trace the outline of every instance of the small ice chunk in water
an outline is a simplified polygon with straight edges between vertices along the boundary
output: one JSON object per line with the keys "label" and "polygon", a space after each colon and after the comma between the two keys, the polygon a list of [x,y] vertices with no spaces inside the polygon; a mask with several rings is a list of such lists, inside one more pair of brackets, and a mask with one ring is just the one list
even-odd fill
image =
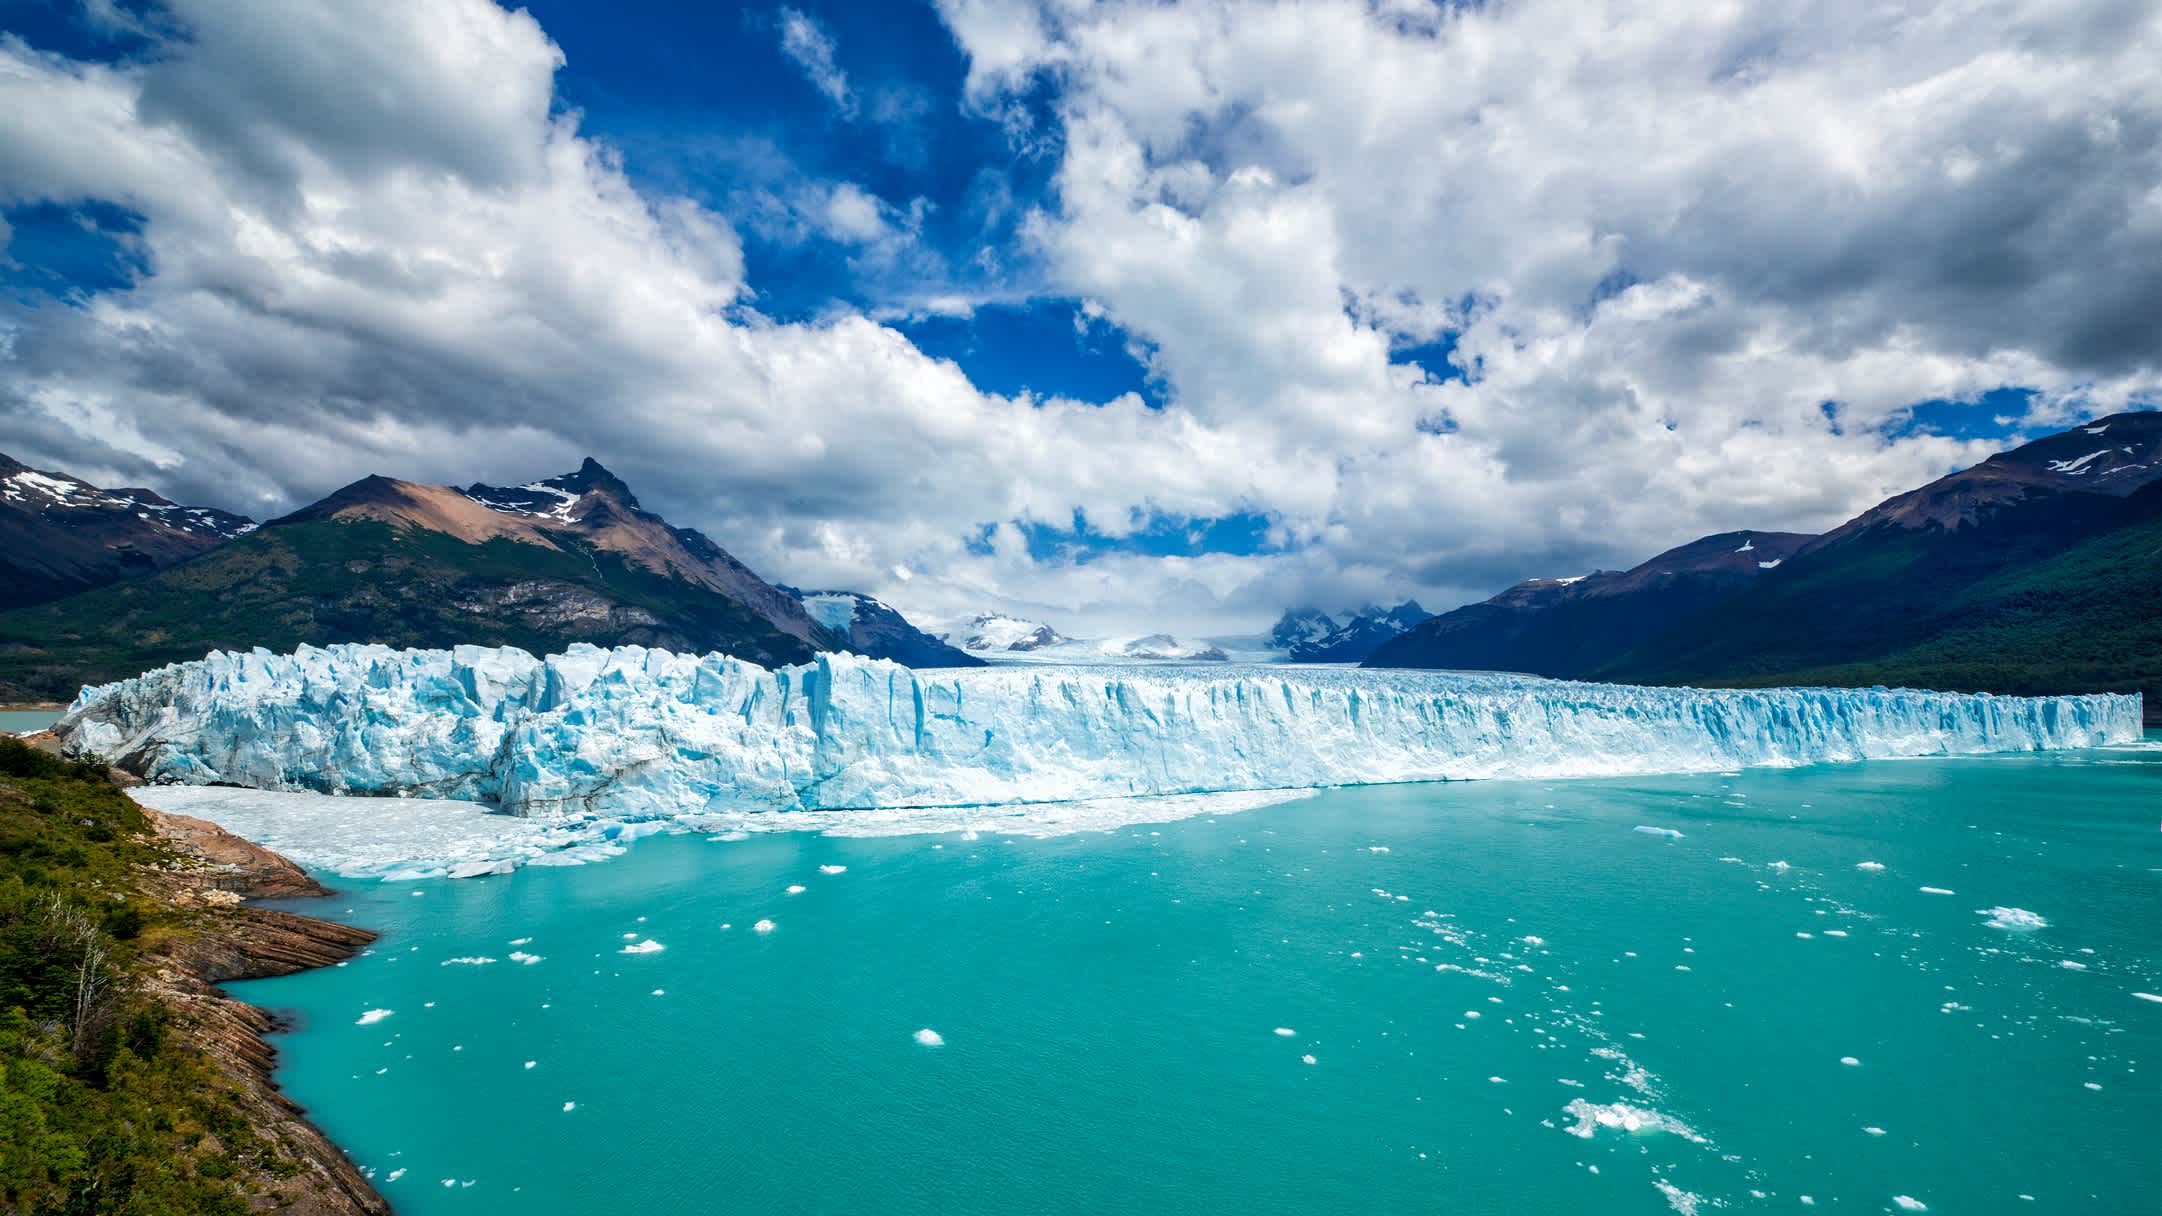
{"label": "small ice chunk in water", "polygon": [[1986,927],[2009,930],[2038,930],[2047,927],[2047,921],[2038,914],[2016,907],[1998,906],[1990,908],[1977,910],[1977,914],[1987,916]]}
{"label": "small ice chunk in water", "polygon": [[818,867],[821,874],[829,876],[838,875],[846,872],[848,867],[844,865],[822,865]]}
{"label": "small ice chunk in water", "polygon": [[1670,1208],[1680,1216],[1697,1216],[1702,1197],[1695,1193],[1684,1190],[1664,1178],[1654,1178],[1653,1185],[1666,1198]]}
{"label": "small ice chunk in water", "polygon": [[1783,860],[1777,860],[1767,864],[1767,868],[1777,872],[1783,873],[1788,871],[1792,868],[1789,863]]}
{"label": "small ice chunk in water", "polygon": [[915,1042],[922,1046],[931,1048],[942,1047],[945,1042],[942,1036],[936,1031],[927,1027],[915,1032],[913,1036]]}
{"label": "small ice chunk in water", "polygon": [[1921,893],[1946,896],[1956,894],[1953,890],[1944,888],[1929,886],[1924,886],[1920,888]]}
{"label": "small ice chunk in water", "polygon": [[1867,1134],[1873,1136],[1882,1136],[1886,1134],[1885,1129],[1875,1126],[1865,1126],[1862,1130]]}
{"label": "small ice chunk in water", "polygon": [[1274,1029],[1274,1034],[1281,1037],[1293,1037],[1296,1033],[1293,1028],[1279,1026]]}
{"label": "small ice chunk in water", "polygon": [[389,1009],[372,1009],[364,1012],[357,1020],[356,1024],[364,1026],[377,1023],[393,1015],[393,1011]]}
{"label": "small ice chunk in water", "polygon": [[1507,1084],[1506,1079],[1500,1076],[1497,1075],[1487,1078],[1488,1082],[1494,1084]]}
{"label": "small ice chunk in water", "polygon": [[1387,846],[1369,846],[1367,851],[1374,854],[1388,854],[1392,850]]}
{"label": "small ice chunk in water", "polygon": [[1311,1054],[1306,1054],[1301,1057],[1303,1063],[1307,1065],[1315,1065],[1317,1061],[1316,1057]]}
{"label": "small ice chunk in water", "polygon": [[513,961],[527,965],[538,963],[544,957],[519,950],[513,950],[508,957]]}
{"label": "small ice chunk in water", "polygon": [[785,894],[792,895],[803,893],[807,888],[802,885],[798,884],[788,886],[785,890]]}
{"label": "small ice chunk in water", "polygon": [[523,1069],[530,1070],[536,1067],[538,1061],[528,1060],[523,1063]]}
{"label": "small ice chunk in water", "polygon": [[575,1101],[566,1101],[563,1105],[562,1110],[566,1113],[572,1112],[576,1106]]}
{"label": "small ice chunk in water", "polygon": [[1927,1205],[1919,1200],[1907,1195],[1894,1195],[1892,1202],[1903,1211],[1916,1212],[1924,1212],[1928,1211]]}
{"label": "small ice chunk in water", "polygon": [[2134,992],[2130,994],[2135,998],[2144,1001],[2156,1003],[2162,1003],[2162,995],[2143,992]]}
{"label": "small ice chunk in water", "polygon": [[484,956],[460,956],[444,960],[441,964],[442,966],[463,965],[471,965],[475,966],[492,964],[496,962],[495,958]]}
{"label": "small ice chunk in water", "polygon": [[648,938],[641,941],[623,947],[619,953],[636,955],[656,953],[666,949],[663,945],[652,939]]}
{"label": "small ice chunk in water", "polygon": [[754,931],[761,934],[771,933],[775,927],[775,922],[770,919],[761,919],[753,924]]}
{"label": "small ice chunk in water", "polygon": [[1861,1063],[1858,1058],[1850,1056],[1842,1056],[1839,1061],[1842,1065],[1851,1066],[1857,1066]]}
{"label": "small ice chunk in water", "polygon": [[1883,872],[1886,868],[1884,864],[1876,861],[1863,861],[1856,864],[1855,869],[1866,872]]}
{"label": "small ice chunk in water", "polygon": [[1677,840],[1684,838],[1683,833],[1675,829],[1646,825],[1638,825],[1634,828],[1634,832]]}
{"label": "small ice chunk in water", "polygon": [[1564,1106],[1564,1111],[1576,1119],[1575,1125],[1564,1130],[1582,1139],[1592,1139],[1600,1128],[1617,1130],[1632,1134],[1669,1133],[1697,1143],[1703,1143],[1702,1137],[1684,1123],[1656,1111],[1618,1102],[1602,1105],[1577,1097]]}

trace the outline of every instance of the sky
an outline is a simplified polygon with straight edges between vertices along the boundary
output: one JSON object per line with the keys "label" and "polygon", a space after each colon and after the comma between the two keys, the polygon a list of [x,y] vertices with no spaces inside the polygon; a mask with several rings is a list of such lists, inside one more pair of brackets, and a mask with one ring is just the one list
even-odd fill
{"label": "sky", "polygon": [[1521,578],[1625,567],[1703,534],[1749,528],[1814,531],[2027,436],[2162,399],[2162,12],[2152,0],[1573,0],[1082,3],[1072,0],[754,4],[451,0],[0,0],[0,450],[33,465],[268,518],[372,472],[441,484],[525,482],[599,458],[672,522],[702,529],[775,582],[872,592],[936,629],[991,609],[1047,620],[1069,634],[1253,632],[1287,609],[1418,599],[1435,610],[1482,598]]}

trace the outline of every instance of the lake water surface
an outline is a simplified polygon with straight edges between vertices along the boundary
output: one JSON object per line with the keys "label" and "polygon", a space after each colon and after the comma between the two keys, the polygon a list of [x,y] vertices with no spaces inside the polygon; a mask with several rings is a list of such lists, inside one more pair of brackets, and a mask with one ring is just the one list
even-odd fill
{"label": "lake water surface", "polygon": [[1332,791],[1265,810],[1044,840],[982,836],[658,838],[601,863],[469,880],[358,884],[304,908],[381,930],[375,951],[341,968],[233,986],[244,999],[293,1012],[299,1029],[280,1038],[280,1080],[404,1213],[501,1212],[1668,1212],[1754,1211],[2153,1212],[2162,1193],[2162,748],[2045,756],[1886,762],[1721,776],[1378,787]]}
{"label": "lake water surface", "polygon": [[53,725],[61,715],[61,710],[0,710],[0,733],[27,733],[43,730]]}

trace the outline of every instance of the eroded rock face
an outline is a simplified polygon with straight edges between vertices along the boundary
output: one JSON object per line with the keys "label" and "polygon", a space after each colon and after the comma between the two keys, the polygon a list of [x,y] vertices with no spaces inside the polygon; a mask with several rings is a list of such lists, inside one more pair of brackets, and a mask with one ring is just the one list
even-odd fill
{"label": "eroded rock face", "polygon": [[391,1209],[350,1159],[305,1118],[304,1110],[276,1088],[272,1077],[276,1053],[265,1037],[278,1027],[274,1015],[229,997],[216,986],[230,980],[275,977],[345,961],[376,939],[368,930],[282,911],[248,906],[246,899],[328,895],[328,891],[292,862],[199,819],[145,808],[161,838],[181,855],[178,864],[148,873],[145,884],[153,895],[194,912],[193,932],[180,937],[157,962],[149,987],[172,1010],[174,1031],[233,1083],[241,1112],[254,1132],[276,1145],[297,1169],[289,1178],[264,1177],[251,1205],[298,1216],[387,1216]]}
{"label": "eroded rock face", "polygon": [[182,882],[176,890],[192,888],[251,899],[315,897],[328,894],[328,890],[283,856],[238,837],[205,820],[144,807],[160,836],[198,863],[195,867],[168,872]]}

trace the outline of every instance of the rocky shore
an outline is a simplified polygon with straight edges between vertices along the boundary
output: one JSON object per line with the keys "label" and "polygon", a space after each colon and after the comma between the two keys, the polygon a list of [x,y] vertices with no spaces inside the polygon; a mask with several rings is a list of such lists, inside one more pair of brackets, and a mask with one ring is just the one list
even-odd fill
{"label": "rocky shore", "polygon": [[250,1206],[304,1216],[377,1216],[391,1209],[346,1155],[306,1118],[303,1109],[277,1089],[272,1073],[276,1053],[265,1037],[278,1027],[274,1015],[226,995],[217,986],[231,980],[274,977],[341,962],[374,941],[373,932],[316,918],[251,905],[248,901],[328,895],[328,891],[290,861],[201,820],[146,808],[160,837],[180,855],[179,863],[144,875],[145,890],[166,902],[193,912],[196,929],[158,958],[149,984],[172,1012],[174,1030],[237,1086],[250,1129],[279,1146],[298,1169],[289,1177],[264,1179]]}

